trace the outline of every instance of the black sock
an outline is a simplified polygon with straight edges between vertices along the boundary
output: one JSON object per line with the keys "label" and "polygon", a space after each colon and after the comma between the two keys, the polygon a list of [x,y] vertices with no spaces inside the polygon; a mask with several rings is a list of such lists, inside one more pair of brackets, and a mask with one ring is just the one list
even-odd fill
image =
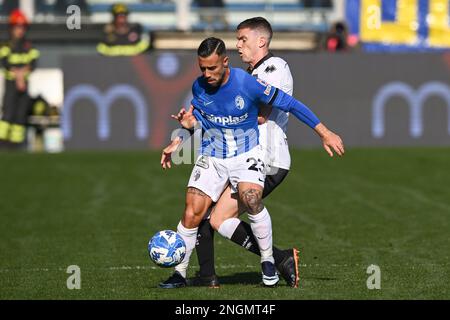
{"label": "black sock", "polygon": [[[250,225],[242,220],[234,232],[231,238],[231,241],[245,248],[249,251],[255,254],[261,256],[257,241],[254,236]],[[279,264],[285,257],[285,253],[281,250],[274,246],[273,247],[273,256],[275,261],[275,265]]]}
{"label": "black sock", "polygon": [[277,248],[278,247],[273,246],[273,253],[274,261],[276,266],[280,264],[282,262],[286,255],[284,251]]}
{"label": "black sock", "polygon": [[200,268],[200,276],[210,276],[215,274],[214,255],[214,231],[208,219],[201,222],[198,228],[196,246],[196,251]]}

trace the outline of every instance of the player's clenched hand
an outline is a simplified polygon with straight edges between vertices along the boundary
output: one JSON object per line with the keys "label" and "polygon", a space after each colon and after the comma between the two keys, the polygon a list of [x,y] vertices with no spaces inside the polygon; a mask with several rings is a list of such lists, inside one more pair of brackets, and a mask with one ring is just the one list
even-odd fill
{"label": "player's clenched hand", "polygon": [[171,168],[171,154],[176,151],[178,147],[182,142],[182,140],[178,137],[177,137],[171,142],[172,143],[165,148],[164,148],[162,153],[161,160],[162,169]]}
{"label": "player's clenched hand", "polygon": [[176,120],[186,129],[193,129],[197,121],[194,115],[193,114],[193,106],[190,106],[189,110],[187,110],[183,107],[182,107],[177,115],[171,115],[172,118]]}
{"label": "player's clenched hand", "polygon": [[318,133],[322,140],[323,146],[324,148],[331,157],[333,157],[333,151],[337,153],[340,156],[344,155],[345,151],[344,149],[344,145],[342,139],[336,134],[330,130],[326,128],[323,124],[319,123],[315,128],[316,132]]}

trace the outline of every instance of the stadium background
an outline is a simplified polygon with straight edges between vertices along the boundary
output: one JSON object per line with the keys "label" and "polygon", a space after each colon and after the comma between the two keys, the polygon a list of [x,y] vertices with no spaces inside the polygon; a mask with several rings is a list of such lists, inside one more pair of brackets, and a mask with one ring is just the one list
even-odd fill
{"label": "stadium background", "polygon": [[[0,268],[0,298],[106,298],[195,299],[409,298],[449,298],[449,284],[440,280],[449,278],[450,190],[448,186],[450,151],[450,5],[448,0],[349,0],[345,1],[249,0],[225,0],[222,8],[204,8],[191,1],[124,1],[131,11],[130,20],[142,24],[152,43],[152,49],[144,54],[132,57],[102,57],[95,51],[103,25],[109,21],[111,1],[89,0],[82,16],[80,30],[69,30],[66,24],[69,14],[55,10],[57,1],[1,1],[0,40],[7,40],[7,9],[17,3],[32,21],[28,36],[41,53],[39,64],[30,81],[30,94],[43,96],[60,110],[60,116],[38,136],[33,128],[49,122],[43,116],[31,117],[27,143],[20,152],[2,150],[0,154],[1,233]],[[236,53],[234,29],[242,19],[259,15],[266,17],[274,27],[273,51],[289,62],[294,79],[294,95],[312,107],[327,125],[343,137],[348,152],[343,159],[327,159],[316,136],[303,125],[291,121],[288,134],[292,151],[293,165],[291,175],[267,203],[273,213],[275,242],[283,247],[298,245],[301,250],[301,288],[297,291],[282,287],[271,293],[258,287],[258,264],[256,258],[216,236],[218,273],[224,280],[223,288],[216,292],[201,289],[161,292],[155,285],[170,272],[152,266],[146,254],[146,241],[155,231],[175,227],[183,208],[184,189],[191,166],[186,164],[164,173],[159,166],[160,149],[169,141],[172,130],[178,127],[169,116],[189,102],[191,83],[199,74],[194,51],[203,38],[213,35],[225,38],[233,66],[244,67]],[[330,52],[325,45],[332,24],[344,20],[349,30],[347,51]],[[66,267],[73,264],[81,266],[82,290],[68,290]],[[381,266],[382,290],[368,290],[366,268],[372,264]],[[201,15],[214,15],[224,13],[227,25],[216,20],[211,24],[201,19]],[[243,293],[239,298],[233,294],[237,287]],[[197,269],[194,257],[192,273]]]}

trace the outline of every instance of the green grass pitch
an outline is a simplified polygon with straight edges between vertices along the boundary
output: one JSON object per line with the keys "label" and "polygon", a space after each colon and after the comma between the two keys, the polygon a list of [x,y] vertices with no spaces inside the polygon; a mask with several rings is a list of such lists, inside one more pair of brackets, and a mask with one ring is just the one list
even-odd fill
{"label": "green grass pitch", "polygon": [[[157,284],[171,274],[171,270],[158,268],[150,261],[147,251],[148,240],[157,230],[175,229],[183,211],[185,190],[191,166],[183,164],[165,172],[159,167],[160,152],[84,152],[53,155],[44,154],[0,153],[0,299],[450,299],[450,148],[405,148],[401,149],[349,149],[343,158],[329,158],[323,150],[292,151],[292,169],[285,181],[265,202],[272,216],[275,244],[282,248],[297,246],[300,250],[300,288],[288,288],[282,280],[277,288],[271,289],[260,287],[259,258],[217,235],[215,239],[217,272],[222,282],[221,289],[189,288],[170,290],[157,289]],[[381,272],[381,290],[367,290],[367,267],[372,264],[379,265]],[[81,290],[68,290],[66,286],[69,265],[78,265],[81,270]],[[194,252],[189,273],[193,275],[198,268],[197,259]]]}

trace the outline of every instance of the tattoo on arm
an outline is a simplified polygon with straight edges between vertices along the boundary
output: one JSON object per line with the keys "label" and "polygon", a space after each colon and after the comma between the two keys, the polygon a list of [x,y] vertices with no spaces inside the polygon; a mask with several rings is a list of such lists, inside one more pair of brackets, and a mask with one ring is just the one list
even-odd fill
{"label": "tattoo on arm", "polygon": [[187,192],[188,193],[198,195],[202,197],[207,197],[209,196],[200,190],[196,188],[192,187],[188,187]]}
{"label": "tattoo on arm", "polygon": [[262,202],[262,191],[255,189],[248,189],[242,193],[242,200],[245,204],[249,213],[252,214],[257,214],[263,210],[264,206]]}

